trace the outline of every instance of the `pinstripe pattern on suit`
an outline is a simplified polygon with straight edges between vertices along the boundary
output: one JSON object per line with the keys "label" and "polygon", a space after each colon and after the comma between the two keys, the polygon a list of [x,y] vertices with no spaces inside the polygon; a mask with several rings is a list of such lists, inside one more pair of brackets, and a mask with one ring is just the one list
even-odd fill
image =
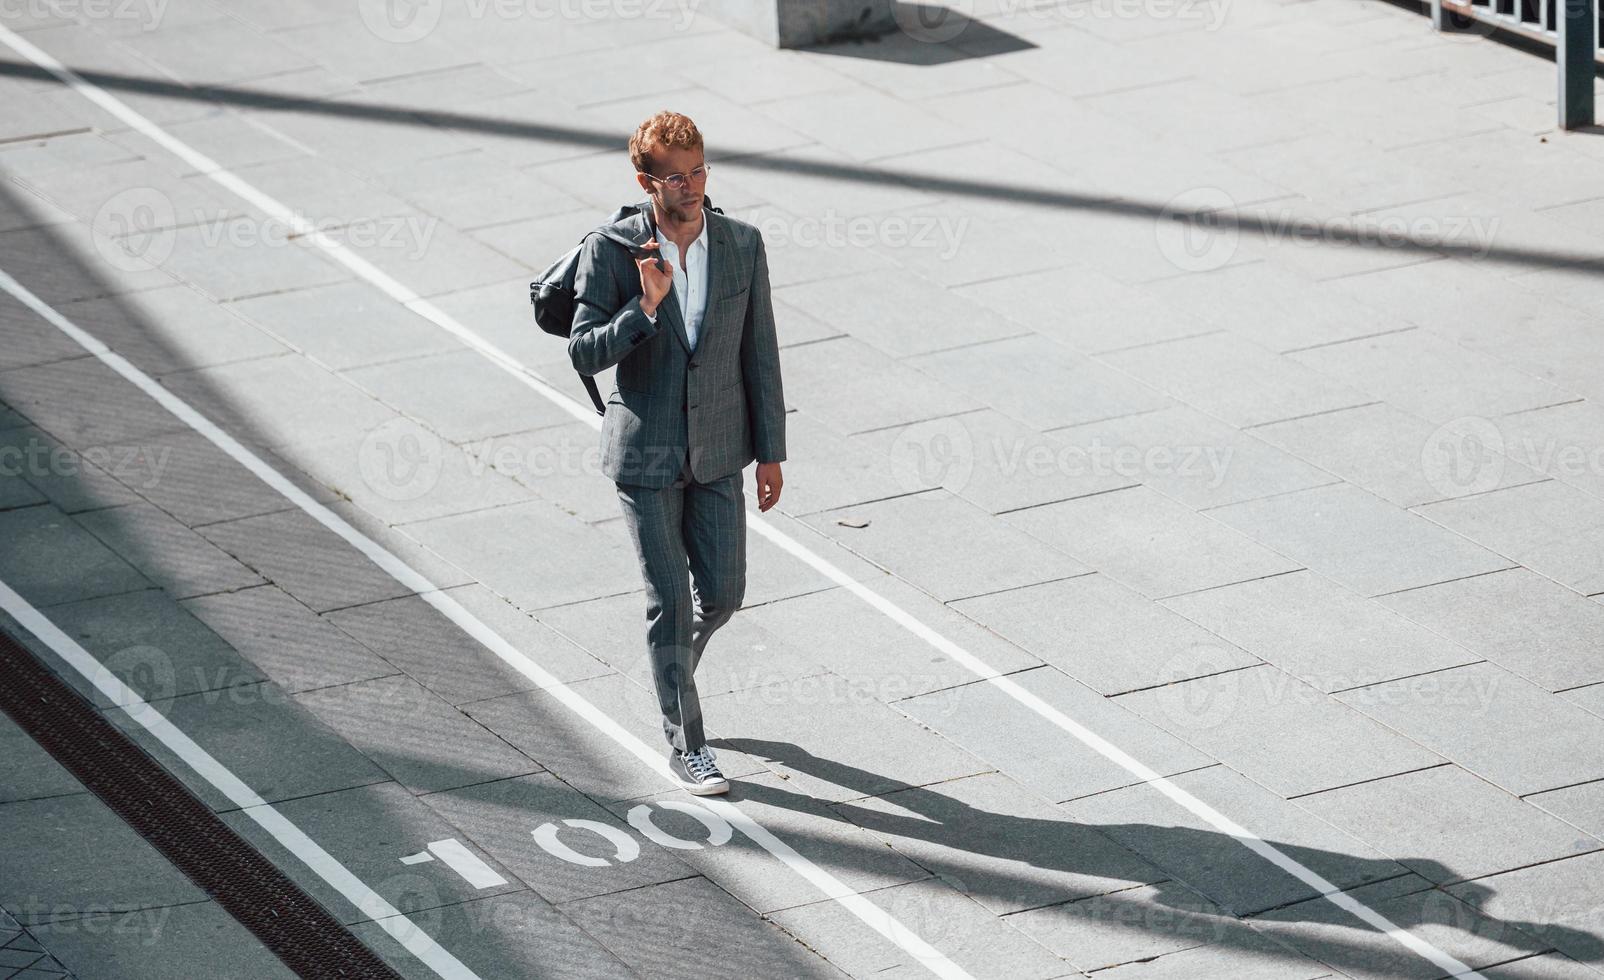
{"label": "pinstripe pattern on suit", "polygon": [[[601,438],[603,470],[616,484],[626,524],[642,568],[646,597],[646,641],[666,737],[674,750],[695,751],[706,741],[694,673],[710,636],[733,616],[744,598],[746,578],[746,524],[742,490],[744,466],[753,461],[778,462],[785,460],[784,404],[765,250],[760,232],[752,225],[703,209],[708,235],[708,297],[694,350],[690,344],[673,288],[659,305],[656,325],[642,313],[639,269],[624,247],[595,235],[582,248],[575,282],[578,304],[569,344],[570,358],[581,373],[593,375],[616,364],[616,385],[608,400]],[[611,226],[637,243],[644,243],[652,233],[645,214],[636,213]]]}
{"label": "pinstripe pattern on suit", "polygon": [[[708,226],[708,300],[695,350],[691,348],[673,289],[660,305],[655,326],[640,309],[641,287],[635,261],[623,247],[600,236],[590,236],[582,249],[576,274],[576,312],[568,346],[572,362],[579,373],[593,375],[616,364],[615,389],[608,398],[601,437],[602,469],[613,481],[660,488],[675,480],[686,457],[696,480],[708,483],[754,461],[777,462],[785,459],[785,408],[765,249],[760,231],[750,224],[703,209]],[[646,215],[639,213],[625,217],[611,227],[640,244],[651,237]]]}

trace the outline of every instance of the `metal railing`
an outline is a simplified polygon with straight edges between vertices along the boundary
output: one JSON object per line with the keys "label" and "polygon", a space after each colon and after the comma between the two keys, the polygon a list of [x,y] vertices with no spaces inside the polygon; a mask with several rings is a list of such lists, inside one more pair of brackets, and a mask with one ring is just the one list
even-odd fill
{"label": "metal railing", "polygon": [[1599,46],[1604,33],[1598,0],[1430,0],[1433,29],[1449,31],[1464,23],[1487,25],[1554,47],[1557,70],[1558,94],[1558,121],[1561,128],[1574,129],[1590,126],[1595,122],[1594,76],[1597,65],[1604,64],[1604,51]]}

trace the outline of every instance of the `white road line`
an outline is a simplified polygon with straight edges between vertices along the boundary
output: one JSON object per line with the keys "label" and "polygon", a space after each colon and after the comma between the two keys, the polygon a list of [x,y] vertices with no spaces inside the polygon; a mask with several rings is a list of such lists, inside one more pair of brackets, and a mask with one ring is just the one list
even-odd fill
{"label": "white road line", "polygon": [[[186,735],[3,581],[0,581],[0,606],[126,713],[311,869],[378,924],[423,963],[445,980],[482,980],[475,974],[273,807],[243,781]],[[0,272],[0,283],[10,291],[9,277]]]}
{"label": "white road line", "polygon": [[[672,785],[678,785],[668,768],[666,754],[653,749],[541,667],[416,570],[309,495],[167,389],[48,305],[1,268],[0,287],[23,303],[330,530],[334,532],[500,658],[639,759]],[[728,801],[707,800],[703,802],[794,871],[940,977],[957,979],[971,976],[890,915],[780,840]],[[258,797],[140,700],[145,709],[138,718],[155,732],[151,718],[160,722],[161,730],[194,752],[178,754],[211,782],[216,771],[227,775],[228,789],[250,795],[252,816],[257,816]],[[445,978],[473,977],[459,964],[430,940],[419,944],[420,957]],[[337,865],[328,869],[325,851],[290,848],[295,854],[337,887],[358,882]],[[316,845],[270,809],[265,810],[298,842],[316,849]],[[33,621],[54,631],[53,638],[72,642],[35,612]],[[73,643],[72,651],[93,664],[93,660]],[[337,882],[324,873],[336,870],[345,876]],[[362,886],[366,901],[382,899]],[[398,914],[385,903],[386,915]],[[440,965],[460,972],[441,972]]]}
{"label": "white road line", "polygon": [[[756,531],[861,598],[867,603],[1088,747],[1156,789],[1193,814],[1314,889],[1324,897],[1454,977],[1486,979],[1456,957],[1415,936],[1341,890],[1336,885],[1066,715],[809,549],[749,508],[749,523]],[[601,423],[593,410],[570,398],[448,314],[315,228],[313,222],[241,179],[9,30],[0,26],[0,40],[118,118],[166,148],[201,173],[261,209],[266,214],[302,232],[307,240],[403,305],[432,322],[580,420],[598,429]],[[747,823],[787,851],[791,850],[725,803],[719,812],[745,832]],[[906,938],[878,925],[879,931],[901,944]]]}
{"label": "white road line", "polygon": [[[153,399],[287,499],[343,539],[501,659],[658,773],[666,783],[677,785],[664,752],[657,752],[540,666],[408,564],[324,506],[173,393],[50,306],[0,268],[0,287]],[[939,977],[966,978],[970,975],[914,932],[777,837],[725,799],[702,802],[826,895],[834,899]],[[262,799],[140,700],[143,715],[159,720],[163,729],[200,755],[179,755],[210,781],[216,769],[228,774],[229,788],[217,788],[245,792],[253,801],[240,807],[258,807]],[[327,853],[291,849],[321,875]],[[34,612],[34,621],[55,630],[54,637],[72,641]],[[452,962],[465,972],[441,972],[441,977],[473,977],[453,958]],[[93,659],[74,643],[71,648],[93,665]],[[130,699],[139,696],[118,683]],[[299,830],[294,835],[316,848]],[[291,832],[290,822],[277,818]],[[352,882],[357,881],[335,865]]]}

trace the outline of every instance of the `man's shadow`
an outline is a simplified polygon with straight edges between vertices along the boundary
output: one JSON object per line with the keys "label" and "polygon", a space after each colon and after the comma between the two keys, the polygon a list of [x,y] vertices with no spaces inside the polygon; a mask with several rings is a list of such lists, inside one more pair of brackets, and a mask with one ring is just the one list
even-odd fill
{"label": "man's shadow", "polygon": [[[828,809],[861,827],[892,837],[941,845],[931,850],[912,845],[912,861],[994,911],[1046,906],[1082,897],[1086,892],[1065,896],[1063,880],[1043,881],[1009,869],[1009,863],[1114,881],[1097,900],[1111,906],[1130,901],[1166,906],[1175,912],[1154,917],[1141,909],[1103,908],[1099,920],[1173,935],[1179,926],[1203,942],[1240,942],[1252,933],[1242,927],[1244,915],[1261,924],[1316,921],[1374,933],[1374,928],[1315,899],[1315,890],[1252,852],[1231,835],[1193,828],[1137,823],[1084,824],[1066,813],[1056,819],[990,811],[925,786],[885,790],[886,778],[848,764],[819,757],[794,744],[751,738],[710,739],[711,745],[753,755],[841,787],[877,794],[871,799],[828,804]],[[1403,930],[1422,925],[1446,925],[1521,951],[1503,958],[1558,950],[1577,960],[1604,959],[1604,939],[1586,931],[1550,923],[1496,919],[1481,910],[1496,891],[1482,882],[1461,882],[1437,889],[1433,884],[1460,878],[1441,862],[1427,858],[1372,858],[1270,840],[1281,852],[1346,889],[1397,879],[1402,888],[1390,893],[1383,884],[1365,904],[1386,903],[1391,896],[1419,892],[1420,899],[1389,906],[1388,915]],[[739,781],[732,786],[733,796],[813,814],[822,808],[814,797],[762,783]],[[1324,959],[1358,962],[1393,952],[1382,945],[1338,947],[1322,935],[1315,952]],[[1150,882],[1134,899],[1124,890]],[[1158,869],[1178,866],[1189,869],[1174,875]],[[972,856],[999,858],[995,861],[967,860]],[[1266,904],[1265,896],[1289,896]]]}

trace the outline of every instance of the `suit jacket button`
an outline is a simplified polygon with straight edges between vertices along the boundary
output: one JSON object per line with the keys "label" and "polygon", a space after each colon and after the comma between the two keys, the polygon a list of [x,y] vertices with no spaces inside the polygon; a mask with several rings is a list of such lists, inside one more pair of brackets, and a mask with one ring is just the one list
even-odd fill
{"label": "suit jacket button", "polygon": [[697,362],[692,361],[688,365],[690,369],[694,369],[699,366]]}

